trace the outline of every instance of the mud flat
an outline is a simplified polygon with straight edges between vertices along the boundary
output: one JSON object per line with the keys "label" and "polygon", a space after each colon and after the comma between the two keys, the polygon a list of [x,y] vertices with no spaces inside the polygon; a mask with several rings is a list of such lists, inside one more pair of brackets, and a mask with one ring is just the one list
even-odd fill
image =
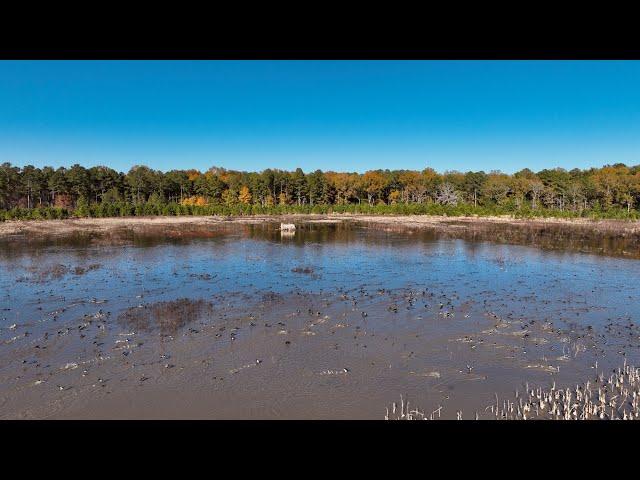
{"label": "mud flat", "polygon": [[[3,344],[3,358],[0,418],[247,418],[382,419],[387,405],[401,395],[440,418],[453,419],[463,410],[468,418],[493,418],[494,395],[505,398],[525,389],[525,382],[534,388],[573,386],[574,379],[609,371],[625,341],[624,332],[609,335],[612,345],[586,326],[579,328],[500,316],[465,305],[428,310],[423,306],[441,295],[424,291],[405,290],[369,292],[360,289],[316,294],[265,295],[254,299],[241,295],[209,298],[211,312],[176,315],[179,311],[200,309],[203,299],[180,299],[175,302],[143,302],[140,311],[154,311],[143,328],[127,309],[114,323],[106,305],[70,324]],[[20,338],[29,328],[22,325],[12,332]],[[636,346],[627,349],[629,356],[637,358]]]}

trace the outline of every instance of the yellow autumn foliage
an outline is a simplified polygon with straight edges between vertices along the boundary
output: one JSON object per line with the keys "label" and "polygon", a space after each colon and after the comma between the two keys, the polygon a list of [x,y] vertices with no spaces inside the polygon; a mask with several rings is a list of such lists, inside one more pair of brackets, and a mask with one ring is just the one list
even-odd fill
{"label": "yellow autumn foliage", "polygon": [[203,206],[208,204],[207,200],[202,196],[192,196],[190,197],[184,198],[181,203],[183,205],[190,205]]}
{"label": "yellow autumn foliage", "polygon": [[248,187],[246,186],[242,186],[239,193],[238,198],[242,204],[250,204],[252,199],[252,196]]}

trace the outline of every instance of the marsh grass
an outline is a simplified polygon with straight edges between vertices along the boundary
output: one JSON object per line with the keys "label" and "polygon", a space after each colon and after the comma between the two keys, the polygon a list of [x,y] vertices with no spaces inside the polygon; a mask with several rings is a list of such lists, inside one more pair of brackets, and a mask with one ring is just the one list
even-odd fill
{"label": "marsh grass", "polygon": [[430,413],[426,413],[426,412],[417,408],[411,408],[408,399],[406,402],[402,395],[400,397],[400,403],[393,402],[391,406],[386,409],[385,420],[432,420],[441,418],[442,406],[440,406],[435,410]]}
{"label": "marsh grass", "polygon": [[[496,394],[495,402],[485,408],[482,417],[498,420],[527,420],[531,419],[550,420],[640,420],[640,368],[627,365],[626,359],[623,366],[613,370],[607,377],[602,372],[593,379],[571,387],[557,388],[554,382],[550,388],[531,388],[527,382],[523,396],[517,390],[513,399],[501,400]],[[401,404],[394,403],[386,408],[385,420],[431,420],[439,418],[442,406],[430,414],[416,408],[411,409],[401,396]],[[463,412],[459,411],[455,413],[458,420],[463,419]],[[480,419],[480,415],[475,411],[475,420]]]}

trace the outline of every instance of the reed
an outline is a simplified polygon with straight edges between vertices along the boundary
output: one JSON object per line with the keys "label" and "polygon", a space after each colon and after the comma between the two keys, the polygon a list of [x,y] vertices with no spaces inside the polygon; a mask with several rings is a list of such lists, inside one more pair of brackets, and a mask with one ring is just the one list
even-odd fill
{"label": "reed", "polygon": [[[478,420],[483,417],[498,420],[528,420],[532,419],[549,420],[634,420],[640,419],[640,368],[628,365],[626,361],[608,376],[600,372],[595,378],[571,387],[557,388],[555,381],[549,388],[531,387],[526,383],[523,396],[516,390],[513,399],[500,399],[496,393],[495,402],[485,408],[482,417],[476,411],[474,419]],[[394,402],[390,410],[386,409],[385,420],[432,420],[440,417],[441,407],[437,410],[437,418],[433,413],[429,415],[418,409],[410,409],[401,397],[400,410]],[[463,419],[463,411],[456,411],[457,420]]]}

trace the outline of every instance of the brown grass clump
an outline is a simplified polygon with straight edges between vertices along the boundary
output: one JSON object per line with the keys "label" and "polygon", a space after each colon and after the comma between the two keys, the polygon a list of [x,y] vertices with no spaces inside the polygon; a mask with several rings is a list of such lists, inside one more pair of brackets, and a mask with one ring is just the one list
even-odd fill
{"label": "brown grass clump", "polygon": [[83,275],[88,272],[91,271],[99,269],[102,266],[99,264],[91,264],[86,267],[77,266],[73,269],[73,273],[78,276]]}
{"label": "brown grass clump", "polygon": [[71,268],[62,264],[52,264],[54,265],[35,266],[31,266],[25,269],[32,275],[19,278],[18,281],[29,281],[35,283],[45,283],[49,281],[59,280],[68,274],[72,273],[77,276],[83,275],[90,271],[99,269],[102,265],[100,264],[91,264],[87,266],[78,266]]}
{"label": "brown grass clump", "polygon": [[186,325],[213,313],[213,307],[212,303],[201,299],[194,300],[194,299],[183,298],[171,301],[164,301],[130,308],[122,312],[118,317],[118,323],[131,329],[138,331],[159,331],[161,335],[171,335],[175,334]]}
{"label": "brown grass clump", "polygon": [[297,273],[310,274],[314,273],[314,270],[312,268],[308,267],[296,267],[291,270],[293,273]]}
{"label": "brown grass clump", "polygon": [[29,267],[25,269],[31,273],[31,277],[26,277],[22,280],[28,280],[37,283],[43,283],[52,280],[56,280],[61,278],[68,274],[69,270],[67,266],[60,264],[53,265],[47,265],[41,268],[34,266]]}

